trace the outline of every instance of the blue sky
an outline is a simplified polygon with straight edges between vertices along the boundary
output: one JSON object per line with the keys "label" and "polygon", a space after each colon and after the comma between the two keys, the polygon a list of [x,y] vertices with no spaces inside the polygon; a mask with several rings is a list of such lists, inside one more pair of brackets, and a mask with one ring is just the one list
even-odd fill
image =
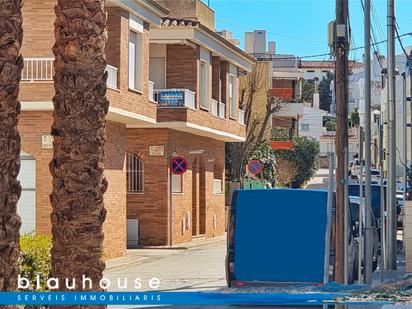
{"label": "blue sky", "polygon": [[[328,53],[327,43],[327,23],[335,18],[335,0],[213,0],[209,0],[211,7],[215,12],[216,30],[228,29],[234,33],[234,37],[240,40],[243,48],[244,32],[254,29],[267,30],[267,41],[274,40],[277,44],[277,53],[288,53],[300,56]],[[353,37],[352,47],[363,46],[363,14],[360,0],[349,0],[350,10],[350,19]],[[372,22],[374,26],[377,42],[386,38],[386,0],[372,0],[374,11]],[[395,0],[397,20],[400,28],[400,33],[412,32],[412,0]],[[361,59],[363,51],[351,52],[351,59]],[[404,46],[412,45],[412,36],[403,37]],[[379,45],[379,52],[386,54],[386,43]],[[402,51],[397,43],[397,54]],[[203,0],[206,4],[208,0]]]}

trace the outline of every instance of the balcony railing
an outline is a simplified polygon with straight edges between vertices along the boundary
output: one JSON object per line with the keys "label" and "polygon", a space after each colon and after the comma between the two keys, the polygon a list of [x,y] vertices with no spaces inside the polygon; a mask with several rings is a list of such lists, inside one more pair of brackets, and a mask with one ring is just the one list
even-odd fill
{"label": "balcony railing", "polygon": [[226,107],[225,103],[221,102],[219,102],[219,112],[218,110],[219,117],[224,119],[226,114],[225,110],[226,108]]}
{"label": "balcony railing", "polygon": [[118,70],[117,68],[110,65],[107,65],[106,70],[108,72],[107,83],[107,87],[115,89],[118,89],[117,79],[118,75]]}
{"label": "balcony railing", "polygon": [[244,125],[245,125],[245,111],[239,109],[238,112],[238,120],[239,124]]}
{"label": "balcony railing", "polygon": [[[22,82],[42,82],[53,81],[54,71],[54,58],[24,58],[24,67],[22,73]],[[108,64],[106,70],[108,73],[107,86],[110,88],[118,89],[118,84],[117,80],[118,74],[118,69]]]}
{"label": "balcony railing", "polygon": [[155,97],[155,101],[158,103],[159,107],[171,107],[169,108],[178,107],[186,107],[191,109],[195,109],[196,105],[195,101],[196,93],[187,89],[158,89],[154,91]]}
{"label": "balcony railing", "polygon": [[54,70],[53,66],[54,58],[24,58],[24,68],[22,72],[22,81],[30,82],[39,81],[53,81]]}
{"label": "balcony railing", "polygon": [[213,99],[211,101],[211,109],[212,115],[217,117],[218,115],[218,107],[219,109],[218,101],[217,101]]}
{"label": "balcony railing", "polygon": [[155,101],[154,88],[154,82],[153,82],[149,80],[149,90],[148,97],[149,95],[149,100],[154,102]]}

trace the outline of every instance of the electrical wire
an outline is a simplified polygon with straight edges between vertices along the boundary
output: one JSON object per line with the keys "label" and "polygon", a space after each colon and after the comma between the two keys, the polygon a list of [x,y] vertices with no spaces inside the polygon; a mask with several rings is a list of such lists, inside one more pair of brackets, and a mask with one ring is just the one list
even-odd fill
{"label": "electrical wire", "polygon": [[[327,44],[326,42],[322,41],[315,40],[301,37],[290,35],[283,34],[271,31],[266,31],[266,33],[268,33],[276,35],[282,37],[303,41],[305,41],[322,44]],[[256,30],[252,27],[246,26],[238,24],[228,21],[217,19],[216,21],[230,25],[239,27],[250,30]]]}
{"label": "electrical wire", "polygon": [[396,24],[394,28],[395,28],[396,36],[403,51],[403,52],[408,60],[410,60],[411,57],[408,54],[405,49],[402,41],[400,38],[399,32],[398,30],[399,26],[395,18],[395,22]]}

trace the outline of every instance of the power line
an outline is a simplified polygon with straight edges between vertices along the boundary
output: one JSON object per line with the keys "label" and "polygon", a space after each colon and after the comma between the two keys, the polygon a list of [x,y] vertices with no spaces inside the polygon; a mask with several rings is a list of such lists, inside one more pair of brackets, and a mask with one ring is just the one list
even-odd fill
{"label": "power line", "polygon": [[[276,35],[282,37],[303,41],[305,41],[322,44],[327,44],[326,42],[322,41],[315,40],[301,37],[283,34],[270,31],[265,31],[268,33]],[[219,22],[224,23],[235,26],[250,30],[256,30],[252,27],[251,27],[234,23],[229,21],[221,20],[218,19],[215,21]]]}
{"label": "power line", "polygon": [[[281,57],[277,57],[273,58],[275,60],[289,60],[300,59],[313,58],[326,56],[331,54],[327,53],[324,53],[322,54],[309,55],[301,56]],[[387,40],[386,39],[378,42],[372,43],[371,46],[376,46],[387,42]],[[409,35],[411,35],[412,37],[412,32],[407,32],[409,33],[404,33],[399,35],[399,38]],[[352,51],[359,50],[364,48],[364,46],[360,46],[355,48],[350,49],[350,51]]]}
{"label": "power line", "polygon": [[395,18],[395,22],[396,24],[394,28],[395,28],[396,35],[402,49],[407,59],[410,59],[410,57],[406,51],[403,44],[401,38],[400,40],[401,35],[400,37],[398,30],[399,26]]}

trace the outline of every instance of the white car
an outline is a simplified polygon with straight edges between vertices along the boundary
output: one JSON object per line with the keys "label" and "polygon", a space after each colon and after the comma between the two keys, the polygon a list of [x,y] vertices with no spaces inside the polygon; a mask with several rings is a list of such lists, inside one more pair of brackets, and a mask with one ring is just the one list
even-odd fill
{"label": "white car", "polygon": [[[371,168],[371,184],[379,184],[381,178],[380,171],[379,169]],[[366,179],[365,178],[366,171],[363,171],[364,178],[362,179]]]}
{"label": "white car", "polygon": [[[351,169],[351,178],[355,178],[359,179],[360,177],[360,160],[358,159],[354,159]],[[363,164],[365,163],[363,160]]]}

